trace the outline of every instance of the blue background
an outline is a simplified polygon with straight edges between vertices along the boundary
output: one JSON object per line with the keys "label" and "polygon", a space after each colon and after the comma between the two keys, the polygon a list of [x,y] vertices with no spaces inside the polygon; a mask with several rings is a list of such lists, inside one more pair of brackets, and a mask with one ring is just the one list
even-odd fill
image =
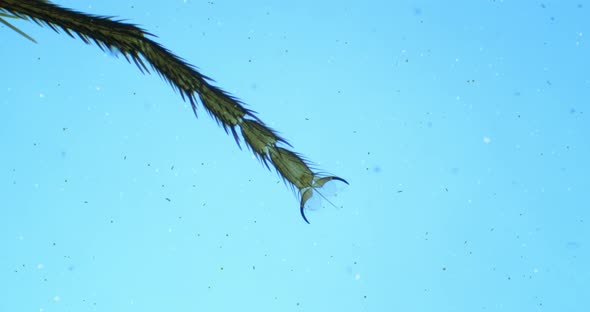
{"label": "blue background", "polygon": [[10,20],[40,43],[34,44],[2,25],[1,29],[0,143],[0,311],[587,311],[590,296],[589,185],[590,2],[586,1],[290,1],[268,0],[236,1],[74,1],[63,0],[56,3],[89,13],[121,17],[159,36],[156,40],[198,68],[244,102],[321,169],[349,180],[350,187],[338,186],[332,200],[338,208],[325,205],[308,212],[310,226],[300,218],[297,198],[275,173],[267,170],[246,150],[241,150],[200,107],[197,120],[189,107],[158,75],[142,75],[134,65],[81,41],[26,21]]}

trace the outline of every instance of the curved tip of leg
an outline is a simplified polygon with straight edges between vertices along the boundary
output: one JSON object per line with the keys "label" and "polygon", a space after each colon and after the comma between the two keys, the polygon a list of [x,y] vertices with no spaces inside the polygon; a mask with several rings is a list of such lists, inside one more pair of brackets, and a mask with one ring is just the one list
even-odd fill
{"label": "curved tip of leg", "polygon": [[304,205],[301,205],[300,208],[300,212],[302,217],[307,224],[311,224],[310,223],[306,217],[305,214],[304,209]]}
{"label": "curved tip of leg", "polygon": [[335,176],[331,179],[340,181],[348,185],[350,184],[345,180],[341,178]]}

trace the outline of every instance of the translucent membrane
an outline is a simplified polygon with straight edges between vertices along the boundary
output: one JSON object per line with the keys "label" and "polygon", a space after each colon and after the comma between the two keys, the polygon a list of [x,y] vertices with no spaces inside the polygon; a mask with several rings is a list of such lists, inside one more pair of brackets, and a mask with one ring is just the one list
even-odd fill
{"label": "translucent membrane", "polygon": [[343,207],[339,199],[339,195],[344,193],[348,185],[338,180],[331,180],[323,184],[323,186],[309,189],[311,196],[305,203],[303,208],[305,213],[312,213],[317,211],[323,209],[331,207],[339,209]]}

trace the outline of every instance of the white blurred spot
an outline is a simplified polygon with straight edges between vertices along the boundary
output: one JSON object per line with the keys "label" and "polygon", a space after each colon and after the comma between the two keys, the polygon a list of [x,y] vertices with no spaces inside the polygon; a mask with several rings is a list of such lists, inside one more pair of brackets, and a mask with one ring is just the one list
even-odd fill
{"label": "white blurred spot", "polygon": [[40,263],[40,264],[37,265],[37,269],[43,269],[44,267],[44,265]]}
{"label": "white blurred spot", "polygon": [[54,296],[53,301],[58,302],[62,299],[58,296]]}
{"label": "white blurred spot", "polygon": [[483,142],[487,144],[489,144],[491,142],[491,138],[487,137],[483,137]]}

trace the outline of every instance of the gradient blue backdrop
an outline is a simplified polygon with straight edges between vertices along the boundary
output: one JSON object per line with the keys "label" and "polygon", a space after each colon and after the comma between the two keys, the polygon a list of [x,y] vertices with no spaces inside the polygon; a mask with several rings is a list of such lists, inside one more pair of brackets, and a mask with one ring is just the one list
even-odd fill
{"label": "gradient blue backdrop", "polygon": [[26,21],[12,21],[40,43],[34,44],[4,26],[0,27],[0,111],[0,311],[588,311],[590,292],[589,134],[590,74],[590,1],[311,1],[252,0],[118,1],[60,0],[55,3],[90,13],[115,16],[140,25],[159,37],[155,39],[216,80],[216,84],[243,100],[262,120],[277,130],[321,169],[346,178],[351,186],[337,189],[335,205],[308,212],[311,226],[300,218],[297,199],[274,172],[267,171],[247,150],[241,150],[200,107],[198,120],[187,105],[158,75],[144,75],[132,64],[94,47]]}

